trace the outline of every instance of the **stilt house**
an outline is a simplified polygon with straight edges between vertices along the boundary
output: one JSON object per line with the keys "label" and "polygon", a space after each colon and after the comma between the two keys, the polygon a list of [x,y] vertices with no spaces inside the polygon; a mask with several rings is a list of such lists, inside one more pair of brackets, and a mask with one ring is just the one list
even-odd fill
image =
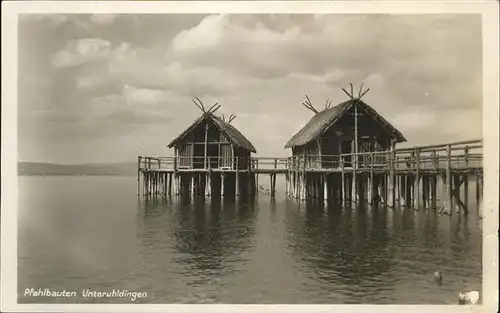
{"label": "stilt house", "polygon": [[216,110],[221,107],[217,103],[206,111],[201,101],[196,98],[195,104],[203,111],[202,115],[198,118],[184,131],[173,140],[167,147],[174,148],[177,162],[177,168],[182,169],[199,169],[248,170],[250,163],[250,154],[256,152],[255,148],[249,140],[230,123],[236,117],[232,115],[227,119],[219,117],[214,114]]}
{"label": "stilt house", "polygon": [[[310,99],[306,96],[306,102],[302,104],[315,113],[311,120],[290,139],[284,148],[292,148],[292,155],[305,164],[306,168],[335,168],[339,166],[340,155],[348,154],[342,157],[345,167],[352,167],[352,154],[365,152],[388,151],[395,147],[395,143],[406,142],[406,137],[370,106],[360,99],[369,89],[362,93],[360,88],[359,97],[353,97],[351,84],[351,94],[344,89],[345,93],[349,95],[349,100],[332,107],[329,99],[323,110],[319,111],[313,107]],[[360,163],[367,161],[357,159]]]}

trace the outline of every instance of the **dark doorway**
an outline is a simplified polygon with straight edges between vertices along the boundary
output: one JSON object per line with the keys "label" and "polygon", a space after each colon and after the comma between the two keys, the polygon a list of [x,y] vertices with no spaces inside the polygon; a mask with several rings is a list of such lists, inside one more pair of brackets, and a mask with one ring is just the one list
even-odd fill
{"label": "dark doorway", "polygon": [[219,153],[218,144],[212,144],[208,143],[207,146],[207,157],[210,159],[206,161],[208,162],[209,160],[209,167],[214,169],[219,167],[219,159],[218,157]]}
{"label": "dark doorway", "polygon": [[[351,141],[341,141],[341,149],[340,154],[350,154],[352,152],[352,148]],[[348,156],[344,156],[344,166],[348,167],[352,167],[351,160],[351,156],[349,155]]]}

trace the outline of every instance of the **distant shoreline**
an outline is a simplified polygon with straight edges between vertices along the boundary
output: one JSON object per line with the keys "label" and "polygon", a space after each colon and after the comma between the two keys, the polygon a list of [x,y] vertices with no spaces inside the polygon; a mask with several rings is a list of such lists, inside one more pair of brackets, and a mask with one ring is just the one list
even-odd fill
{"label": "distant shoreline", "polygon": [[137,163],[133,162],[125,163],[104,163],[82,164],[77,164],[67,165],[48,163],[26,162],[18,162],[18,168],[17,170],[18,176],[137,176]]}
{"label": "distant shoreline", "polygon": [[69,173],[67,174],[63,173],[59,174],[43,173],[44,174],[38,173],[18,173],[17,176],[105,176],[124,177],[133,177],[137,175],[127,174],[75,174]]}

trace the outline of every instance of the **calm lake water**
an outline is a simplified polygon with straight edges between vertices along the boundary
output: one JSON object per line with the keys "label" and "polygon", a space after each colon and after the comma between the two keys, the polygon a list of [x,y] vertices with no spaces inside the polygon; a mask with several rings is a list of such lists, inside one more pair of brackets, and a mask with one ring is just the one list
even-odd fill
{"label": "calm lake water", "polygon": [[[20,176],[19,183],[18,237],[19,241],[18,282],[19,302],[69,303],[82,302],[133,303],[129,298],[111,298],[105,299],[82,297],[82,290],[109,291],[115,289],[147,293],[147,298],[137,299],[134,303],[205,303],[402,304],[456,304],[458,291],[481,290],[481,271],[482,237],[481,220],[477,218],[474,193],[470,193],[471,204],[469,216],[441,216],[432,211],[365,207],[353,208],[325,207],[321,204],[301,203],[286,199],[281,192],[274,201],[262,194],[252,203],[231,203],[204,201],[188,203],[167,199],[137,200],[135,177],[34,177]],[[68,298],[24,297],[25,288],[75,291],[78,296]],[[434,284],[433,273],[439,269],[443,274],[443,285]]]}

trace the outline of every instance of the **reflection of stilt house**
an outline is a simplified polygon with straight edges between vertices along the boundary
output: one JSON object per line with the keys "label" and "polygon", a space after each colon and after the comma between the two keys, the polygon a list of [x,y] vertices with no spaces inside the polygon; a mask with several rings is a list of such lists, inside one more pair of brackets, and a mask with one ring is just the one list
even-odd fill
{"label": "reflection of stilt house", "polygon": [[230,116],[227,121],[213,114],[220,106],[216,104],[209,109],[205,111],[202,103],[198,100],[197,106],[202,110],[203,114],[197,119],[183,132],[172,141],[168,146],[170,148],[174,147],[176,156],[178,161],[177,169],[199,169],[246,170],[249,166],[250,156],[252,152],[256,153],[256,150],[249,140],[230,124],[235,116]]}
{"label": "reflection of stilt house", "polygon": [[[350,154],[355,153],[382,151],[389,151],[392,145],[406,140],[402,134],[371,107],[361,100],[361,96],[355,99],[350,93],[351,99],[332,107],[328,101],[324,110],[319,111],[314,108],[308,97],[304,105],[315,113],[311,120],[290,139],[284,148],[292,148],[292,155],[305,162],[307,168],[335,168],[339,166],[339,155],[346,154],[343,158],[345,167],[352,167]],[[364,160],[358,160],[361,164]]]}

